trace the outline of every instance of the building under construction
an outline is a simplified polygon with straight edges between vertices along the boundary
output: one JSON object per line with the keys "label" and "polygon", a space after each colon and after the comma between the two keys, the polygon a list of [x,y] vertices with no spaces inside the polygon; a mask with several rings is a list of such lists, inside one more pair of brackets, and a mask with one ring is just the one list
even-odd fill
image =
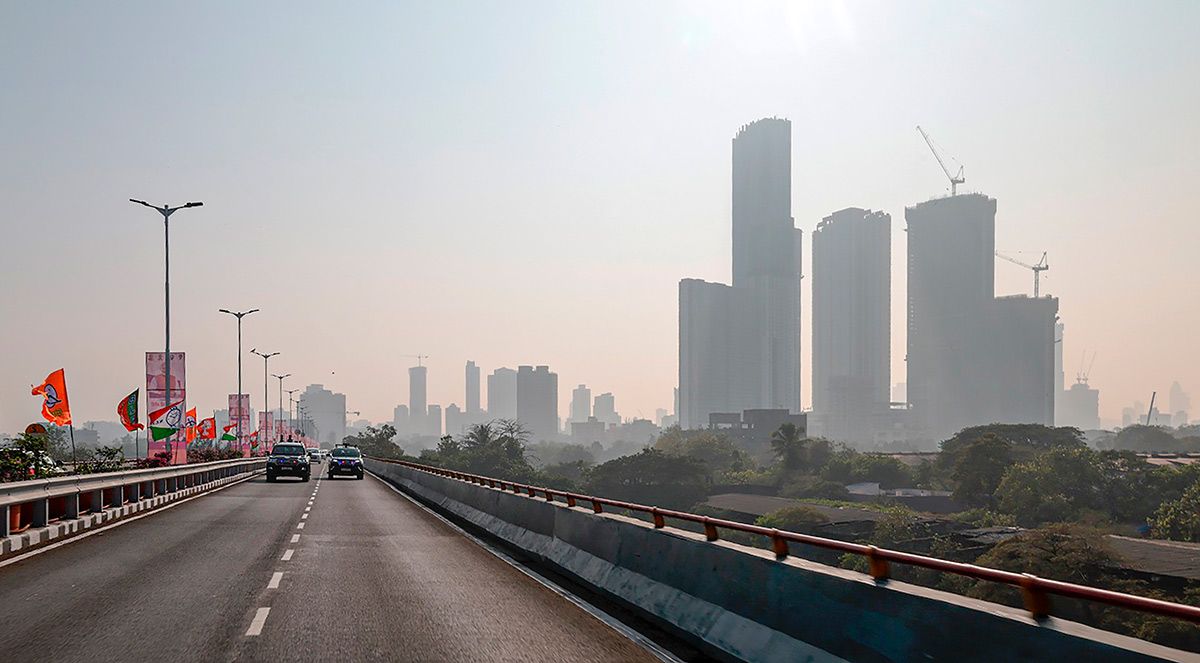
{"label": "building under construction", "polygon": [[935,440],[944,439],[965,427],[993,423],[1054,423],[1055,374],[1054,345],[1058,300],[1052,297],[994,297],[996,200],[980,194],[964,194],[931,200],[906,209],[908,257],[907,374],[908,398],[916,427]]}

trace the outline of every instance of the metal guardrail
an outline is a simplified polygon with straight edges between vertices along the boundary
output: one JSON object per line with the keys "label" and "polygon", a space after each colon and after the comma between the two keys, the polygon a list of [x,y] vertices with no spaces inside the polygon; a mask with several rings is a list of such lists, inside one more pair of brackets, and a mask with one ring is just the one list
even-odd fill
{"label": "metal guardrail", "polygon": [[665,528],[667,518],[703,525],[707,541],[718,541],[721,528],[766,537],[779,561],[790,555],[788,544],[792,542],[867,557],[870,575],[880,584],[890,579],[890,563],[896,563],[1013,586],[1021,590],[1025,607],[1038,621],[1051,615],[1051,595],[1095,602],[1136,611],[1181,619],[1200,624],[1200,607],[1192,606],[1007,571],[860,544],[842,541],[639,504],[534,486],[402,461],[372,458],[377,461],[401,465],[413,469],[535,498],[540,497],[550,502],[560,499],[569,507],[578,507],[580,502],[586,502],[595,513],[603,513],[605,507],[649,514],[656,529]]}
{"label": "metal guardrail", "polygon": [[257,469],[265,464],[264,458],[244,458],[185,465],[94,474],[64,476],[0,484],[0,538],[34,527],[44,527],[55,521],[79,518],[81,514],[96,512],[217,480]]}

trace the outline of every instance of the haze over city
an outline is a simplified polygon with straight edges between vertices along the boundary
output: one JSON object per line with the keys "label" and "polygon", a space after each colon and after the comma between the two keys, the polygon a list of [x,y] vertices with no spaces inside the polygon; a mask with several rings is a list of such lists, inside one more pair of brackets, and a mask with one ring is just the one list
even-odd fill
{"label": "haze over city", "polygon": [[[463,405],[462,366],[473,359],[486,374],[501,366],[548,365],[559,375],[559,410],[564,419],[575,384],[614,394],[621,414],[651,418],[658,407],[671,410],[678,379],[678,285],[681,278],[730,281],[731,140],[741,126],[764,117],[792,122],[792,215],[807,237],[828,214],[849,206],[892,215],[891,381],[905,380],[905,208],[948,193],[949,184],[914,126],[921,124],[966,171],[965,189],[996,198],[996,249],[1030,263],[1049,253],[1041,291],[1059,297],[1068,385],[1084,355],[1098,354],[1089,384],[1099,389],[1102,420],[1119,423],[1121,409],[1179,382],[1195,393],[1200,380],[1192,254],[1197,243],[1200,60],[1195,42],[1200,10],[1194,3],[919,4],[829,3],[438,3],[420,7],[368,2],[339,8],[266,4],[10,5],[0,26],[0,71],[12,90],[0,112],[3,182],[0,199],[5,236],[0,431],[17,431],[40,415],[26,387],[65,367],[76,421],[111,420],[116,400],[144,382],[143,352],[162,350],[162,218],[127,199],[173,204],[202,199],[204,207],[171,218],[172,350],[187,352],[188,404],[216,410],[236,388],[236,326],[219,308],[263,310],[244,321],[244,350],[279,351],[271,371],[292,373],[291,387],[317,383],[346,394],[348,407],[373,421],[389,421],[394,406],[408,401],[407,368],[428,354],[429,403]],[[801,403],[811,405],[811,295],[805,278],[801,301]],[[998,260],[996,294],[1031,293],[1030,272]],[[262,362],[246,353],[242,387],[260,407]]]}

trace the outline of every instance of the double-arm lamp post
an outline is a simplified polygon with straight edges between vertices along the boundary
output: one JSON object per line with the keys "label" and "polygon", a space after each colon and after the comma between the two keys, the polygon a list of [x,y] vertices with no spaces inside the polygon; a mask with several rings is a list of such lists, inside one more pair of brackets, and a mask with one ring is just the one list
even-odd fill
{"label": "double-arm lamp post", "polygon": [[[279,408],[278,412],[281,419],[283,418],[282,401],[282,396],[284,392],[283,387],[283,380],[286,378],[291,376],[291,374],[287,374],[281,375],[273,374],[279,381]],[[277,425],[275,429],[282,431],[283,425]],[[282,441],[282,434],[281,432],[279,441]]]}
{"label": "double-arm lamp post", "polygon": [[[263,412],[269,412],[268,389],[268,379],[269,375],[268,368],[268,362],[270,358],[279,354],[279,352],[265,353],[260,352],[253,348],[250,352],[264,358],[264,389]],[[260,443],[262,443],[263,432],[260,424],[259,438],[260,436]],[[265,424],[266,417],[260,417],[261,421]],[[269,431],[266,432],[269,436]]]}
{"label": "double-arm lamp post", "polygon": [[[156,206],[144,201],[135,199],[129,199],[130,201],[156,210],[163,216],[164,223],[165,269],[164,288],[165,314],[165,343],[164,362],[166,407],[171,407],[170,352],[170,309],[169,286],[169,217],[175,212],[181,209],[203,206],[203,202],[189,202],[183,205],[173,207],[166,205]],[[169,438],[167,444],[168,451],[172,451]],[[147,404],[151,394],[147,393]]]}
{"label": "double-arm lamp post", "polygon": [[239,451],[243,451],[242,446],[242,430],[241,426],[242,418],[242,377],[241,354],[241,322],[242,318],[260,310],[254,309],[242,312],[236,312],[225,309],[219,309],[220,312],[232,315],[237,318],[237,323],[238,351],[237,355],[238,375],[238,384],[236,400],[237,416],[236,424],[237,426],[237,439]]}

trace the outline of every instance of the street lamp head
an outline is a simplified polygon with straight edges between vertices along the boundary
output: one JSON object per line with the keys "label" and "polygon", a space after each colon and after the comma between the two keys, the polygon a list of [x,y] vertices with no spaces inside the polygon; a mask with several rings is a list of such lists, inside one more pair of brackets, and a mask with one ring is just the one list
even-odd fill
{"label": "street lamp head", "polygon": [[143,205],[143,206],[152,207],[154,206],[152,205],[147,202],[141,200],[133,199],[129,199],[130,201],[131,202]]}
{"label": "street lamp head", "polygon": [[203,206],[203,202],[188,202],[182,207],[187,208]]}

